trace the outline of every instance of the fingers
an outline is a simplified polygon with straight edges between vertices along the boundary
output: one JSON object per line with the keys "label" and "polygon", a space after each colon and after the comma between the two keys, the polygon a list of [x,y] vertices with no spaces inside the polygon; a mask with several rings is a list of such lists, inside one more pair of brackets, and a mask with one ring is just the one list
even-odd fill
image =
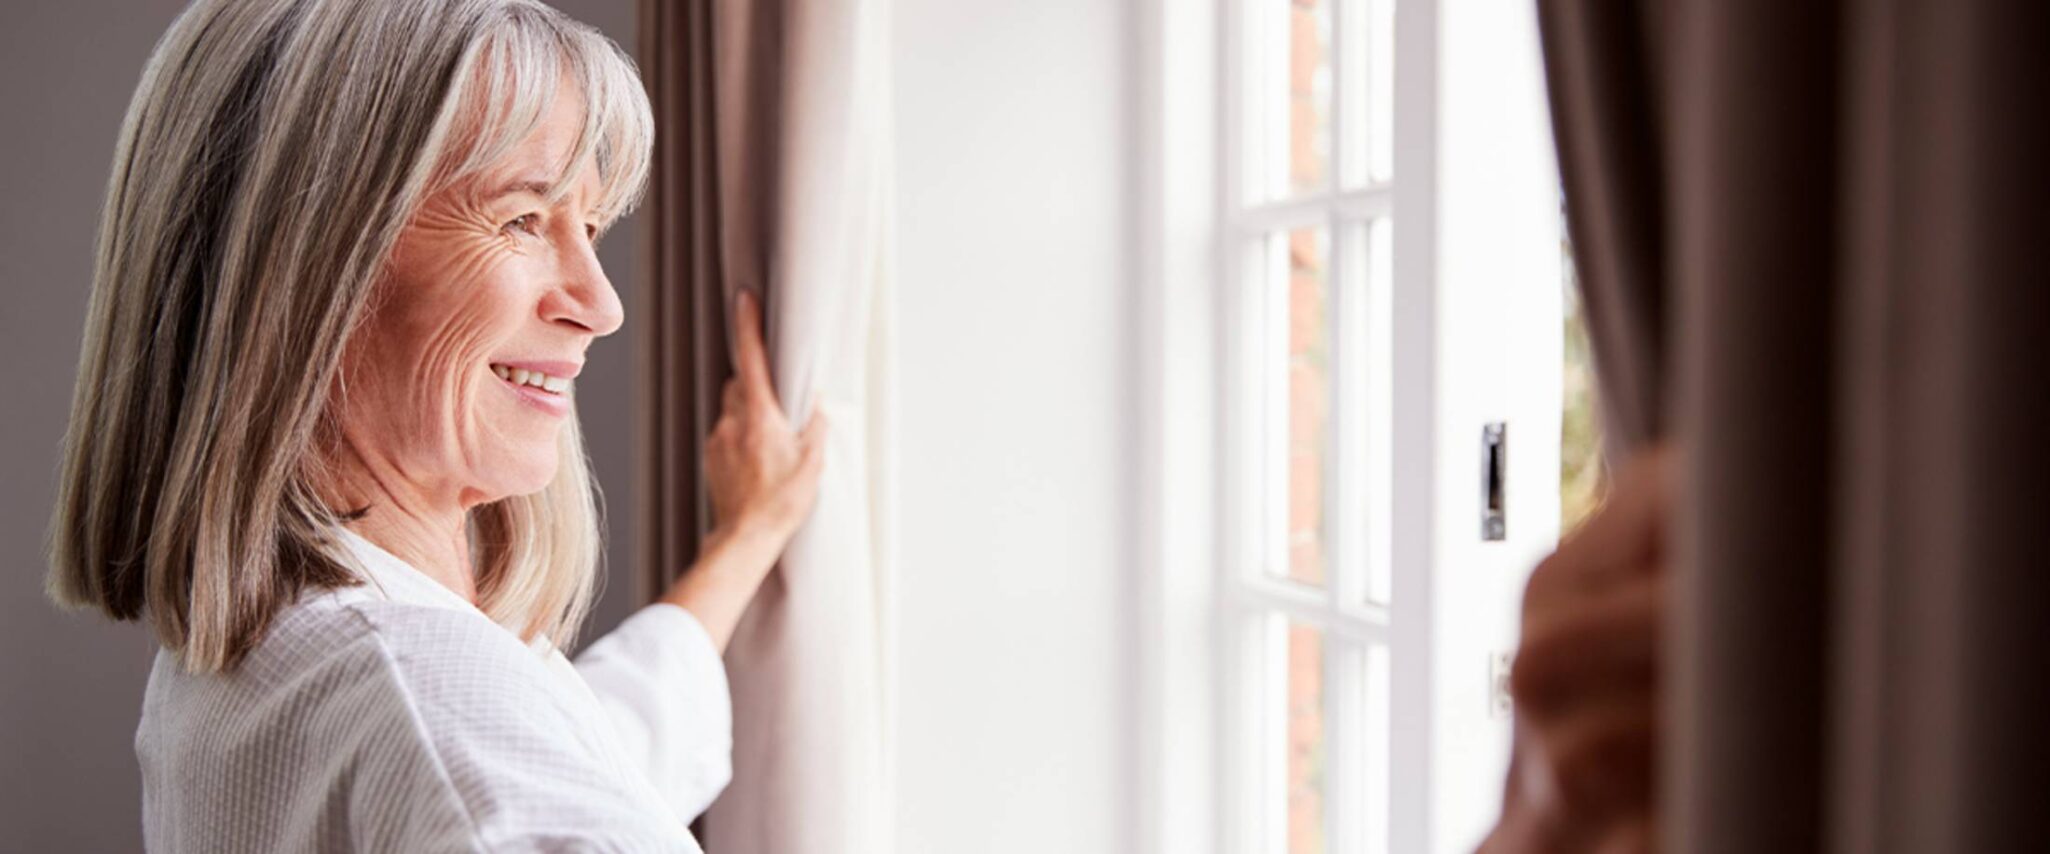
{"label": "fingers", "polygon": [[1483,841],[1475,854],[1548,854],[1558,847],[1552,843],[1552,829],[1545,824],[1545,818],[1522,802],[1512,801],[1505,804],[1503,813],[1495,827]]}
{"label": "fingers", "polygon": [[823,446],[829,427],[829,421],[826,415],[824,401],[819,394],[815,392],[813,413],[800,434],[800,441],[808,447]]}
{"label": "fingers", "polygon": [[735,375],[747,400],[757,403],[774,400],[774,389],[762,334],[762,321],[759,304],[751,291],[741,290],[736,296],[733,332]]}
{"label": "fingers", "polygon": [[822,467],[825,453],[826,443],[830,423],[825,413],[823,398],[815,394],[814,412],[799,436],[803,454],[801,468],[808,473],[816,472]]}
{"label": "fingers", "polygon": [[721,413],[728,416],[737,416],[745,411],[744,407],[748,400],[746,389],[739,376],[729,378],[723,385],[721,397]]}
{"label": "fingers", "polygon": [[1656,849],[1656,827],[1650,815],[1642,813],[1618,822],[1612,826],[1596,845],[1594,854],[1652,854]]}
{"label": "fingers", "polygon": [[1577,602],[1572,610],[1550,615],[1535,615],[1525,623],[1521,645],[1511,675],[1511,690],[1520,711],[1541,720],[1564,712],[1578,699],[1625,691],[1649,690],[1655,682],[1660,645],[1659,624],[1666,584],[1662,577],[1647,579],[1606,594]]}
{"label": "fingers", "polygon": [[1651,851],[1656,839],[1655,800],[1660,632],[1667,581],[1665,551],[1676,464],[1666,447],[1652,447],[1620,465],[1604,507],[1533,572],[1524,598],[1522,639],[1510,680],[1518,717],[1519,764],[1526,766],[1517,789],[1548,850],[1632,854]]}
{"label": "fingers", "polygon": [[1578,824],[1603,821],[1648,807],[1653,799],[1657,715],[1649,696],[1619,698],[1604,705],[1582,709],[1553,726],[1536,729],[1546,757],[1545,764],[1553,781],[1548,793],[1558,801],[1549,805]]}
{"label": "fingers", "polygon": [[1621,583],[1654,570],[1664,546],[1670,498],[1669,453],[1661,445],[1633,456],[1620,467],[1612,492],[1597,515],[1565,541],[1556,552],[1532,571],[1526,589],[1523,610],[1526,619],[1563,601]]}

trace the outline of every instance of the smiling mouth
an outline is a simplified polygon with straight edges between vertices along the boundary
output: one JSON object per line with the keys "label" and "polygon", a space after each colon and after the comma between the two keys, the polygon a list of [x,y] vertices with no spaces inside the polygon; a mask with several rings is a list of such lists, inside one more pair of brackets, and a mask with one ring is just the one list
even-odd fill
{"label": "smiling mouth", "polygon": [[559,395],[565,394],[571,386],[570,378],[553,376],[537,371],[498,364],[493,364],[489,367],[499,378],[515,386],[528,388],[545,393]]}

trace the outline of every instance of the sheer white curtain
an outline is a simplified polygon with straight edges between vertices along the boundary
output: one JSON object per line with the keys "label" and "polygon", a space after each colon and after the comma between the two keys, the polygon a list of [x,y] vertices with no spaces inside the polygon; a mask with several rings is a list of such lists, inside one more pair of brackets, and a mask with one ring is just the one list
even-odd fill
{"label": "sheer white curtain", "polygon": [[890,129],[886,0],[715,0],[709,3],[644,5],[646,70],[662,127],[653,214],[657,231],[653,306],[651,458],[655,465],[647,556],[657,577],[687,564],[705,520],[695,458],[728,370],[724,331],[733,294],[744,287],[762,295],[777,388],[786,410],[798,424],[822,407],[831,424],[827,463],[816,508],[738,628],[726,657],[735,706],[734,781],[703,819],[702,837],[709,852],[888,852],[891,826],[889,425]]}

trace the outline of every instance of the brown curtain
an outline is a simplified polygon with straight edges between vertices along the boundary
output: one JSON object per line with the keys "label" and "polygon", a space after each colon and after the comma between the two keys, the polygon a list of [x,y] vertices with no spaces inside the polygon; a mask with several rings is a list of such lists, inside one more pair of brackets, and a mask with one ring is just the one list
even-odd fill
{"label": "brown curtain", "polygon": [[1662,801],[1668,852],[1993,852],[2042,850],[2050,730],[2038,721],[2050,699],[2039,658],[2050,645],[2050,567],[2040,521],[2050,469],[2034,438],[2050,423],[2050,278],[2041,247],[2050,244],[2050,5],[2036,0],[1812,0],[1538,0],[1570,226],[1592,323],[1611,431],[1625,446],[1669,436],[1685,448],[1668,660]]}
{"label": "brown curtain", "polygon": [[709,500],[701,483],[701,443],[717,418],[720,390],[732,372],[724,319],[728,310],[721,259],[711,62],[711,3],[644,0],[640,6],[641,43],[638,51],[656,120],[656,140],[650,190],[642,211],[652,240],[647,241],[650,282],[638,294],[638,315],[647,328],[640,336],[642,392],[637,446],[646,485],[636,500],[639,562],[650,591],[662,591],[695,557],[710,522]]}
{"label": "brown curtain", "polygon": [[639,501],[643,572],[658,591],[690,564],[711,521],[700,470],[702,441],[716,419],[721,387],[732,370],[727,345],[731,299],[742,288],[761,296],[772,372],[784,410],[800,425],[820,406],[831,421],[818,502],[737,628],[726,655],[734,706],[734,780],[697,826],[707,851],[749,854],[890,851],[888,584],[889,556],[887,288],[890,208],[887,0],[643,0],[641,57],[657,120],[656,159],[650,199],[652,275],[642,303],[646,410],[639,448],[650,485]]}

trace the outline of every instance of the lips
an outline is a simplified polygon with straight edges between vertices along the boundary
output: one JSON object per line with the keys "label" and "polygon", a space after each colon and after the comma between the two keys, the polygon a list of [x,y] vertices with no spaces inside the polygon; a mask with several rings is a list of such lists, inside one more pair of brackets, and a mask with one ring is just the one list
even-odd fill
{"label": "lips", "polygon": [[560,417],[569,415],[572,380],[580,373],[582,365],[577,362],[509,361],[491,363],[489,368],[521,402],[552,416]]}
{"label": "lips", "polygon": [[504,364],[492,364],[491,369],[499,378],[517,386],[524,386],[556,394],[566,393],[571,385],[571,377],[551,374],[542,370],[511,366]]}

